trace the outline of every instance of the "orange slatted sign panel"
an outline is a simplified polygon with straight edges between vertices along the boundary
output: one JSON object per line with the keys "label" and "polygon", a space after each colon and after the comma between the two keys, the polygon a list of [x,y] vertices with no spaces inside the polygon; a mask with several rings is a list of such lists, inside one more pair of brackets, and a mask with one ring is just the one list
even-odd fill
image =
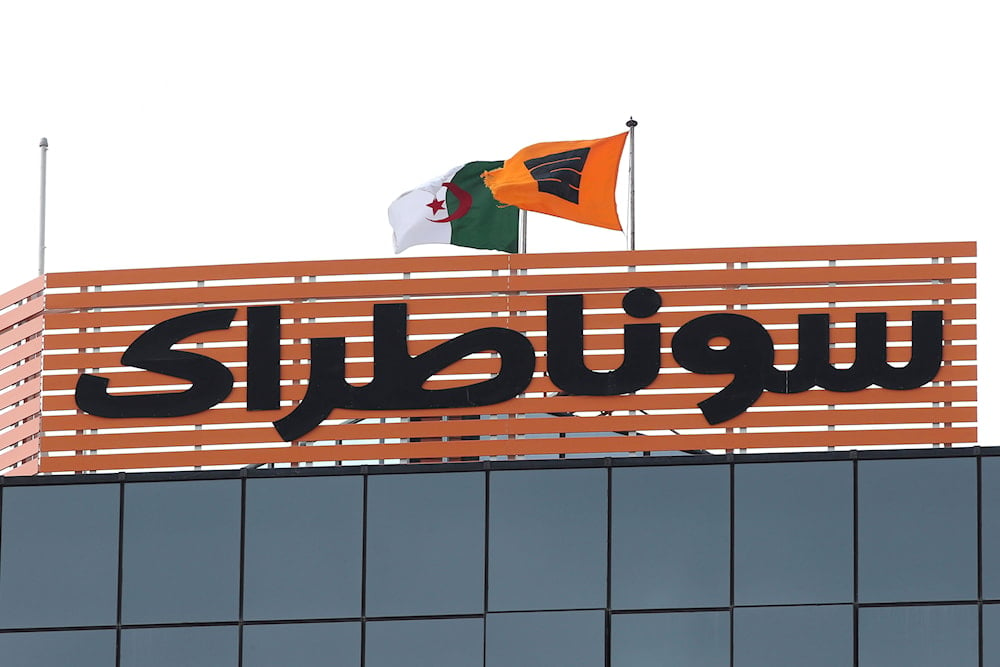
{"label": "orange slatted sign panel", "polygon": [[38,473],[42,406],[42,362],[44,307],[44,279],[39,277],[0,296],[0,474],[15,475],[28,475]]}
{"label": "orange slatted sign panel", "polygon": [[109,470],[285,463],[626,452],[969,444],[976,442],[975,243],[904,244],[677,250],[326,261],[50,274],[46,279],[41,472]]}

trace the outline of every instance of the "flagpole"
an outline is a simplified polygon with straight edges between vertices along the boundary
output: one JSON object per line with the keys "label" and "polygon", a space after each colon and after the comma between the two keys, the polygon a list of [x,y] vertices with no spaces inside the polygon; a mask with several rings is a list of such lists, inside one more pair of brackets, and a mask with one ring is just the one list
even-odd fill
{"label": "flagpole", "polygon": [[526,253],[527,251],[526,245],[527,239],[527,212],[525,209],[521,209],[519,219],[519,228],[518,251],[520,253]]}
{"label": "flagpole", "polygon": [[628,217],[628,250],[635,250],[635,203],[634,180],[634,140],[635,128],[638,123],[632,117],[625,123],[628,128],[629,138],[629,185],[628,204],[629,208]]}
{"label": "flagpole", "polygon": [[45,229],[46,185],[46,168],[47,164],[46,160],[48,147],[47,139],[43,137],[40,141],[41,157],[40,201],[39,242],[39,275],[43,275],[45,270]]}

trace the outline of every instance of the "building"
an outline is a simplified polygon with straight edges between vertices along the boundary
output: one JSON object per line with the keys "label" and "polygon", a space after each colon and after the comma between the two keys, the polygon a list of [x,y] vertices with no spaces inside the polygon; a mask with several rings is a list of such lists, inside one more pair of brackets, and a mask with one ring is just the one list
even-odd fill
{"label": "building", "polygon": [[[495,268],[496,257],[424,261],[425,277],[413,277],[418,259],[336,264],[341,277],[353,266],[374,279],[310,279],[303,270],[279,282],[268,265],[92,274],[60,274],[16,294],[6,314],[11,345],[6,410],[4,462],[11,473],[0,480],[0,651],[5,666],[36,665],[297,665],[551,667],[858,665],[1000,665],[1000,515],[1000,457],[975,445],[974,247],[966,243],[899,246],[675,251],[501,258],[535,265]],[[303,404],[323,402],[336,385],[300,359],[337,359],[337,337],[347,339],[342,378],[374,382],[393,318],[405,293],[409,357],[446,349],[422,367],[398,372],[409,394],[354,394],[306,433],[290,432],[284,418]],[[875,387],[829,389],[851,373],[807,374],[796,356],[816,333],[799,315],[830,315],[830,362],[851,361],[857,325],[859,359],[877,319],[854,319],[857,311],[885,313],[887,359],[913,387],[879,374]],[[186,384],[123,368],[122,353],[170,362],[150,341],[218,361]],[[185,415],[136,415],[151,404],[81,399],[80,376],[108,379],[106,396],[149,395],[158,411],[163,393],[201,388]],[[429,390],[504,386],[475,405],[400,407],[400,401],[462,401],[454,394],[417,394],[413,377]],[[581,337],[591,375],[573,371],[572,301],[548,298],[582,292]],[[915,362],[934,358],[914,311],[939,313],[936,371],[925,379]],[[640,352],[651,322],[669,348],[651,379]],[[229,321],[182,337],[185,314],[235,309]],[[208,408],[212,375],[232,374],[233,386]],[[463,333],[491,328],[493,348]],[[775,357],[760,364],[761,344],[765,329]],[[188,286],[197,270],[222,284]],[[646,301],[642,287],[656,291],[664,302],[655,309]],[[735,379],[752,388],[733,397]],[[729,332],[721,344],[709,323]],[[740,317],[698,319],[717,312]]]}

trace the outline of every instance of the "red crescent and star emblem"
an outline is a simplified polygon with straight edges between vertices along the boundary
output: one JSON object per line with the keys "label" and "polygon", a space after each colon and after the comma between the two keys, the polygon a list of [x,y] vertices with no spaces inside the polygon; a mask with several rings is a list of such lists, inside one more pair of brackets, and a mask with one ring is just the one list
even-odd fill
{"label": "red crescent and star emblem", "polygon": [[[472,195],[452,182],[444,182],[442,185],[458,199],[458,208],[453,214],[441,219],[435,219],[427,218],[428,221],[439,223],[447,223],[458,219],[467,214],[472,205]],[[434,215],[444,209],[445,203],[443,199],[438,199],[436,196],[433,201],[426,205],[431,209]]]}

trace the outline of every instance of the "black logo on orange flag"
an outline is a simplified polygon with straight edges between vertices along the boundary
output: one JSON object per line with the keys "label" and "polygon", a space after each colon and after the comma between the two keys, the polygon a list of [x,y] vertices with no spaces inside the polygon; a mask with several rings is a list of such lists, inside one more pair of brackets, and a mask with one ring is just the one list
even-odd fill
{"label": "black logo on orange flag", "polygon": [[585,147],[531,159],[524,163],[537,183],[539,191],[554,195],[575,204],[579,204],[579,191],[582,172],[591,148]]}

